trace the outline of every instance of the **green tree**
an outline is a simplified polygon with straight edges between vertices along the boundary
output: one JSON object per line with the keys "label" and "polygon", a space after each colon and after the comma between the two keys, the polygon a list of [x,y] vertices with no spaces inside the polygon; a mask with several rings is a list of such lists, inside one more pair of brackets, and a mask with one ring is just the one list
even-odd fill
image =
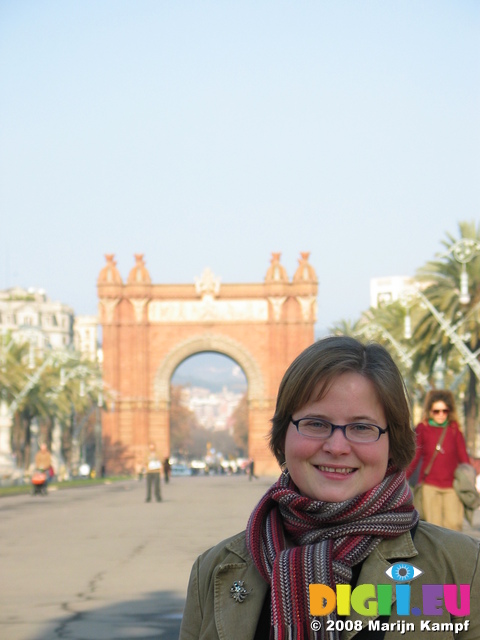
{"label": "green tree", "polygon": [[359,337],[359,327],[360,321],[351,322],[350,320],[340,319],[329,328],[329,334],[336,336],[342,336]]}
{"label": "green tree", "polygon": [[55,359],[45,373],[44,382],[46,387],[45,394],[48,398],[52,425],[56,419],[59,424],[62,434],[62,452],[68,466],[76,473],[79,464],[84,461],[81,450],[86,451],[88,446],[90,457],[89,463],[95,462],[98,472],[101,467],[100,451],[101,445],[100,432],[96,433],[96,426],[100,419],[99,412],[104,405],[103,392],[103,384],[100,370],[96,364],[81,358],[79,354],[67,354]]}
{"label": "green tree", "polygon": [[198,427],[194,413],[186,407],[182,400],[182,395],[184,387],[181,385],[171,385],[170,392],[170,425],[171,447],[172,451],[188,454],[193,443],[193,430]]}
{"label": "green tree", "polygon": [[12,449],[16,457],[18,467],[28,467],[31,459],[32,429],[34,424],[39,429],[40,437],[50,445],[53,424],[58,420],[66,437],[65,445],[67,461],[75,431],[72,427],[72,416],[82,419],[86,414],[90,414],[97,405],[102,386],[100,371],[96,364],[82,360],[79,354],[74,352],[48,351],[36,352],[29,343],[17,343],[9,336],[4,335],[1,343],[0,389],[1,399],[5,401],[12,415]]}
{"label": "green tree", "polygon": [[247,392],[242,397],[234,411],[233,411],[231,420],[233,427],[233,438],[236,446],[241,451],[243,455],[246,455],[248,451],[248,405]]}
{"label": "green tree", "polygon": [[37,428],[40,423],[49,420],[48,400],[45,395],[43,380],[45,366],[38,367],[34,351],[29,343],[17,343],[9,336],[9,341],[2,344],[2,375],[1,379],[2,391],[2,398],[6,403],[12,415],[12,421],[11,444],[19,467],[28,467],[31,455],[31,442],[34,422]]}

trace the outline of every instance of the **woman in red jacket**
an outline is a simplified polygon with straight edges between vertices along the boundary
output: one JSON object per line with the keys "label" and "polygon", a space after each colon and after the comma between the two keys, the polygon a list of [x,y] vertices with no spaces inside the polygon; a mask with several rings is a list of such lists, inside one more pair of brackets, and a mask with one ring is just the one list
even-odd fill
{"label": "woman in red jacket", "polygon": [[[407,479],[413,474],[421,460],[418,482],[423,482],[423,501],[425,521],[454,530],[461,531],[463,527],[464,509],[453,488],[454,472],[459,463],[469,463],[464,437],[460,431],[456,414],[454,396],[449,390],[437,389],[429,392],[425,401],[423,419],[416,429],[416,438],[417,448],[415,457],[407,471]],[[427,476],[426,471],[435,453],[433,462]]]}

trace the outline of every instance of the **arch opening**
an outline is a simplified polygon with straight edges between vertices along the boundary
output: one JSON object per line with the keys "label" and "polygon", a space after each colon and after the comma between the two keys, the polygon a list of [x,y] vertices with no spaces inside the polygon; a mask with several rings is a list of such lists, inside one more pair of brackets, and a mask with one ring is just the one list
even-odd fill
{"label": "arch opening", "polygon": [[248,426],[247,377],[237,362],[223,353],[210,351],[194,354],[188,357],[179,364],[174,371],[170,383],[170,404],[169,409],[171,461],[173,465],[181,465],[186,474],[189,468],[193,473],[221,472],[241,472],[247,464],[248,446]]}
{"label": "arch opening", "polygon": [[248,385],[248,399],[249,403],[255,402],[262,403],[265,395],[265,385],[260,365],[254,357],[240,344],[230,337],[212,334],[205,334],[187,340],[174,347],[166,356],[156,372],[154,383],[153,395],[155,402],[159,404],[168,403],[170,398],[169,390],[171,377],[179,365],[190,356],[204,352],[214,352],[225,355],[235,361],[242,369],[246,377]]}
{"label": "arch opening", "polygon": [[[248,432],[250,435],[251,407],[264,403],[265,385],[260,365],[244,346],[228,336],[213,334],[203,334],[189,339],[175,346],[166,356],[155,374],[153,394],[155,404],[169,413],[168,422],[170,422],[171,398],[171,381],[178,367],[190,357],[200,353],[214,353],[221,354],[231,359],[240,367],[244,374],[247,382],[247,393],[245,399],[245,417]],[[247,453],[250,447],[247,441]],[[169,451],[172,452],[171,445]]]}

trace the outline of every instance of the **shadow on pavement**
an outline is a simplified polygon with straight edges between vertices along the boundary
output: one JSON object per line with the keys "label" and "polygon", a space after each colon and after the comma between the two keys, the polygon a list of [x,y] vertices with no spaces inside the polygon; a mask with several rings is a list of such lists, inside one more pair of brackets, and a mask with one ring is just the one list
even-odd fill
{"label": "shadow on pavement", "polygon": [[58,639],[79,640],[151,640],[160,638],[164,640],[178,640],[184,604],[184,600],[171,592],[156,592],[145,595],[142,599],[120,602],[104,607],[96,606],[95,601],[79,604],[77,612],[68,616],[68,607],[66,607],[66,617],[53,622],[41,632],[35,635],[31,640],[54,640]]}

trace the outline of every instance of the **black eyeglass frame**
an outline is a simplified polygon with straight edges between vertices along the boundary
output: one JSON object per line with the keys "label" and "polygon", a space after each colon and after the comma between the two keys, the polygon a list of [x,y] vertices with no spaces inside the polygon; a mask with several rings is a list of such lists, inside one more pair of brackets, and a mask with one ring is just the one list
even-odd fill
{"label": "black eyeglass frame", "polygon": [[[359,422],[350,423],[343,425],[336,425],[322,418],[316,418],[320,421],[331,426],[331,432],[327,437],[323,438],[318,436],[306,435],[299,430],[299,425],[302,420],[315,420],[315,418],[306,416],[295,421],[291,415],[290,420],[296,428],[298,433],[303,437],[319,440],[328,440],[333,434],[336,429],[340,429],[343,433],[344,436],[347,441],[357,444],[371,444],[378,441],[382,435],[388,432],[388,425],[386,428],[382,428],[375,424]],[[348,438],[346,432],[346,428],[353,425],[363,425],[371,427],[375,427],[378,431],[378,437],[374,440],[362,442],[360,441],[354,441]]]}

